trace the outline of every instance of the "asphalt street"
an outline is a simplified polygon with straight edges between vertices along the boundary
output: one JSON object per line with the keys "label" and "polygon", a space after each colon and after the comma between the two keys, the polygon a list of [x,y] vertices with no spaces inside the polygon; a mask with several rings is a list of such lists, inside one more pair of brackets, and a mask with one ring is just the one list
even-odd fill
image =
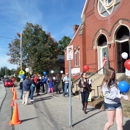
{"label": "asphalt street", "polygon": [[[34,102],[31,103],[29,100],[29,105],[22,105],[22,101],[18,99],[19,100],[15,100],[15,104],[17,101],[18,105],[18,109],[19,113],[18,115],[21,122],[21,124],[17,125],[9,126],[9,122],[11,119],[11,115],[13,112],[13,108],[10,106],[12,98],[12,93],[10,89],[8,88],[5,89],[2,85],[1,83],[0,85],[0,90],[1,96],[3,93],[3,97],[0,99],[0,103],[2,103],[3,102],[2,107],[0,113],[0,130],[103,130],[104,125],[107,120],[106,114],[104,111],[93,108],[90,106],[88,106],[88,114],[84,114],[82,110],[81,101],[76,97],[72,97],[72,127],[69,126],[69,98],[67,97],[63,97],[62,94],[56,94],[52,97],[46,94],[41,93],[40,96],[38,96],[34,95]],[[130,119],[125,117],[124,118],[124,130],[130,130]],[[16,92],[17,94],[17,98],[19,98],[20,92],[18,87],[15,87]],[[116,130],[116,124],[109,129],[112,130]]]}

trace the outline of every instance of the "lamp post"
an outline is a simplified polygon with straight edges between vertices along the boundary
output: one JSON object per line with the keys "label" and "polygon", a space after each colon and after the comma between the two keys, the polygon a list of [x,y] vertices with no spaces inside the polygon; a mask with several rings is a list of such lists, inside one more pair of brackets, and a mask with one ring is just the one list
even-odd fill
{"label": "lamp post", "polygon": [[22,71],[22,33],[20,34],[21,33],[17,33],[18,37],[20,37],[20,68]]}

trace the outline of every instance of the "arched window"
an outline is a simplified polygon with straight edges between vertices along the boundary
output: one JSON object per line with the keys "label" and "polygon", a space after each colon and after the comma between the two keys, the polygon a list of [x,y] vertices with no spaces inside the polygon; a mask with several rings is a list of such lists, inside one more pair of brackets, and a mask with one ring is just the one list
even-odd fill
{"label": "arched window", "polygon": [[74,52],[74,65],[75,67],[79,67],[80,65],[80,49],[76,49]]}

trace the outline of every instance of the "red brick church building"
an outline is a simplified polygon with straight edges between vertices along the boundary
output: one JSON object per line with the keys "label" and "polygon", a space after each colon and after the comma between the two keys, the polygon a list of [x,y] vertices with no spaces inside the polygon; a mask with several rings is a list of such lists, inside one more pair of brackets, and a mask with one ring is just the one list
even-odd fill
{"label": "red brick church building", "polygon": [[[89,70],[90,72],[94,72],[98,70],[103,67],[103,59],[105,55],[107,59],[107,62],[106,67],[110,66],[114,68],[117,72],[118,73],[124,73],[125,71],[124,64],[125,60],[121,57],[122,52],[127,52],[128,54],[128,58],[130,58],[130,5],[130,0],[86,0],[83,9],[81,16],[82,22],[80,25],[74,25],[74,29],[75,33],[69,45],[73,45],[73,52],[72,69],[78,70],[78,71],[82,72],[83,70],[84,65],[88,65],[90,69]],[[65,71],[68,72],[69,70],[69,65],[67,60],[66,59],[67,55],[65,51]],[[102,74],[103,72],[104,71],[99,72]]]}

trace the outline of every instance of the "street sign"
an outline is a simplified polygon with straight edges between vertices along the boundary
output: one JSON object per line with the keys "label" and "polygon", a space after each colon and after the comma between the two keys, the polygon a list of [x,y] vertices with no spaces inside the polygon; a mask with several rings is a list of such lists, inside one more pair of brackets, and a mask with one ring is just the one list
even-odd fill
{"label": "street sign", "polygon": [[73,58],[73,45],[71,45],[67,47],[67,60],[72,60]]}
{"label": "street sign", "polygon": [[20,70],[19,73],[19,75],[24,75],[26,73],[22,70]]}

